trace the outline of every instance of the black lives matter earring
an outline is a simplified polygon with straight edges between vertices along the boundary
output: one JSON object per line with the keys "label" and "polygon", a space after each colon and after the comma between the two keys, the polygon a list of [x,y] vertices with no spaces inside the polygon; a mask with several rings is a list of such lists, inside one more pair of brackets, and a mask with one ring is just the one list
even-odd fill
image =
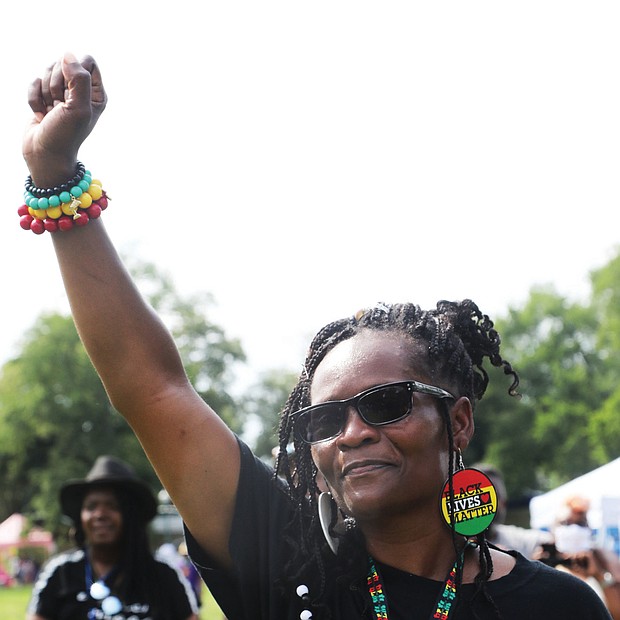
{"label": "black lives matter earring", "polygon": [[485,531],[491,524],[497,512],[498,501],[496,491],[490,479],[482,472],[473,468],[464,468],[461,452],[457,447],[457,469],[452,476],[452,490],[450,486],[450,478],[445,484],[441,496],[441,513],[448,526],[453,527],[457,534],[469,537],[473,537]]}

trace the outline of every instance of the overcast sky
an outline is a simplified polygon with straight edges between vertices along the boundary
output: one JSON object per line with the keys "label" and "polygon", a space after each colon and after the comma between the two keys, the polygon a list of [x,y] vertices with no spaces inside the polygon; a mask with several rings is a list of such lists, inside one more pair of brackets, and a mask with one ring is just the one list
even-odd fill
{"label": "overcast sky", "polygon": [[412,301],[432,307],[438,299],[473,298],[492,318],[525,301],[532,285],[553,284],[559,292],[573,298],[587,296],[588,272],[607,263],[619,245],[620,5],[616,2],[292,2],[111,2],[94,5],[63,1],[16,3],[13,17],[4,16],[0,152],[5,206],[0,216],[0,242],[3,255],[0,359],[13,355],[20,338],[42,311],[67,309],[48,233],[40,237],[19,229],[17,212],[27,171],[21,158],[21,136],[30,112],[25,99],[29,82],[65,50],[97,57],[109,95],[109,106],[80,156],[114,199],[103,217],[121,251],[154,263],[172,276],[181,292],[211,291],[217,302],[213,317],[245,346],[253,372],[275,366],[299,370],[309,339],[323,324],[379,301]]}

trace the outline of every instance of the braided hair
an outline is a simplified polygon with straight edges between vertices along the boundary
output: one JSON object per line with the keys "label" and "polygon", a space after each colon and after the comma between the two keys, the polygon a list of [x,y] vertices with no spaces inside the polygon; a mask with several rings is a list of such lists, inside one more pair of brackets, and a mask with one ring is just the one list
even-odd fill
{"label": "braided hair", "polygon": [[[425,364],[429,375],[452,386],[456,397],[466,396],[473,408],[484,395],[490,378],[483,365],[485,358],[513,379],[508,391],[511,396],[518,396],[519,377],[512,367],[500,354],[500,337],[491,321],[472,300],[452,301],[438,301],[435,309],[427,311],[412,303],[392,304],[378,304],[371,309],[360,311],[355,316],[335,321],[322,328],[311,342],[302,372],[282,410],[279,425],[279,448],[275,473],[284,477],[288,483],[290,496],[297,508],[285,534],[292,547],[289,575],[292,580],[311,574],[318,575],[319,589],[318,600],[324,591],[327,577],[323,555],[324,547],[318,514],[317,468],[311,456],[310,447],[294,435],[295,413],[310,404],[310,391],[315,371],[327,354],[340,343],[368,330],[380,331],[403,336],[411,345],[411,364]],[[359,531],[343,537],[339,559],[351,569],[351,564],[365,559],[363,540]],[[482,591],[492,572],[492,561],[488,545],[483,534],[478,537],[481,569],[476,581]],[[451,487],[455,464],[452,446],[452,432],[447,404],[439,407],[447,429],[449,445],[449,482]],[[292,444],[294,449],[291,455],[287,448]],[[335,514],[332,521],[332,527],[337,519]],[[420,360],[420,352],[427,358]]]}

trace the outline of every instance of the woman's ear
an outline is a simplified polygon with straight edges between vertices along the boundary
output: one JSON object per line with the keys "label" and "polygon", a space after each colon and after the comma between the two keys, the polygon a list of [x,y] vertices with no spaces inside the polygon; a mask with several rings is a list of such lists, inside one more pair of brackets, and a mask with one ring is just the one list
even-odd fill
{"label": "woman's ear", "polygon": [[463,450],[467,447],[474,433],[475,427],[472,407],[470,400],[466,397],[460,397],[452,407],[450,413],[453,431],[453,435],[454,447]]}

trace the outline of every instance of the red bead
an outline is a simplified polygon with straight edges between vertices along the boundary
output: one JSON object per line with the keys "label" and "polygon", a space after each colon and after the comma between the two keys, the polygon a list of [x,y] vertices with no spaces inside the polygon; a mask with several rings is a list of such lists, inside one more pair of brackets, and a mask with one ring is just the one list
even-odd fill
{"label": "red bead", "polygon": [[22,204],[18,209],[18,215],[22,216],[27,215],[29,215],[28,205]]}
{"label": "red bead", "polygon": [[30,214],[26,214],[28,215],[23,215],[20,219],[20,226],[25,230],[30,230],[31,226],[31,224],[34,219]]}
{"label": "red bead", "polygon": [[102,212],[102,208],[97,204],[93,203],[86,211],[90,219],[95,219],[99,218]]}
{"label": "red bead", "polygon": [[62,231],[67,231],[73,228],[73,221],[71,217],[65,215],[63,216],[62,216],[57,220],[58,224],[58,228]]}
{"label": "red bead", "polygon": [[75,226],[80,226],[80,227],[84,226],[89,223],[89,218],[86,212],[84,211],[80,211],[77,218],[74,218],[73,222]]}
{"label": "red bead", "polygon": [[44,221],[44,226],[47,231],[51,233],[58,231],[58,221],[52,218],[46,218]]}
{"label": "red bead", "polygon": [[31,223],[30,228],[30,230],[36,234],[41,234],[45,232],[45,229],[43,221],[35,218]]}
{"label": "red bead", "polygon": [[108,199],[106,195],[104,194],[101,198],[96,201],[96,203],[100,206],[102,210],[106,209],[108,205]]}

